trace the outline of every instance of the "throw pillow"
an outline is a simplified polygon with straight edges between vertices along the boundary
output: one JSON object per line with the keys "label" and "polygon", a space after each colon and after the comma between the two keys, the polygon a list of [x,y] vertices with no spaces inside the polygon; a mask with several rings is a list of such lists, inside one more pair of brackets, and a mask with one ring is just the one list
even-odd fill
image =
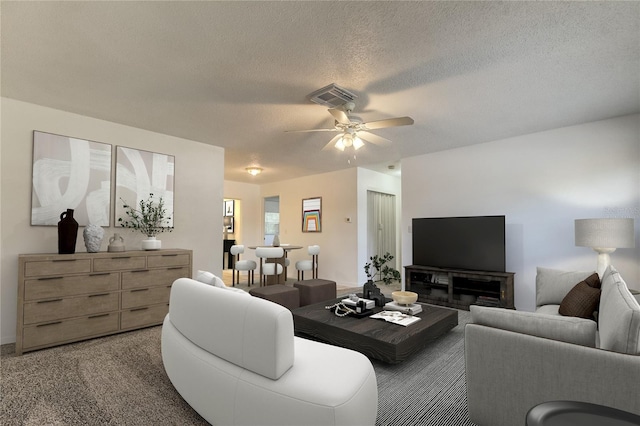
{"label": "throw pillow", "polygon": [[222,288],[226,288],[226,286],[222,280],[211,272],[198,270],[196,276],[196,280],[203,283]]}
{"label": "throw pillow", "polygon": [[[600,299],[601,292],[600,288],[591,286],[586,280],[580,282],[573,287],[563,299],[561,303],[558,311],[561,315],[592,319],[595,311],[598,307]],[[597,284],[601,283],[598,278]],[[595,281],[591,280],[592,284]]]}

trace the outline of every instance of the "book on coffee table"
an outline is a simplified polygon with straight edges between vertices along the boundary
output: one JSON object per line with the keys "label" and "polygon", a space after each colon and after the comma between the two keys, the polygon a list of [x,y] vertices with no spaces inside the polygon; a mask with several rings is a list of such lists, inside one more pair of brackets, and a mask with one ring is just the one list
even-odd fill
{"label": "book on coffee table", "polygon": [[406,326],[410,325],[422,319],[419,317],[408,315],[398,311],[386,311],[384,310],[376,314],[370,316],[370,318],[377,319],[381,319],[391,323]]}
{"label": "book on coffee table", "polygon": [[398,311],[410,315],[415,315],[422,312],[422,306],[416,303],[409,305],[403,305],[393,301],[385,304],[384,306],[384,310],[393,311]]}

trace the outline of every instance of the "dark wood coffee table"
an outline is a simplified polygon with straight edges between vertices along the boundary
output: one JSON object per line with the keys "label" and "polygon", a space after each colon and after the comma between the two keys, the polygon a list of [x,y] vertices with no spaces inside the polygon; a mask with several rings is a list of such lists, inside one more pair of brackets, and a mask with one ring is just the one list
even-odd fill
{"label": "dark wood coffee table", "polygon": [[454,327],[458,324],[458,312],[452,309],[422,304],[423,311],[417,315],[422,320],[406,327],[367,317],[357,318],[349,316],[339,317],[325,308],[338,302],[341,298],[298,308],[293,310],[294,325],[296,336],[307,337],[358,351],[372,358],[378,359],[388,363],[399,363],[424,347]]}

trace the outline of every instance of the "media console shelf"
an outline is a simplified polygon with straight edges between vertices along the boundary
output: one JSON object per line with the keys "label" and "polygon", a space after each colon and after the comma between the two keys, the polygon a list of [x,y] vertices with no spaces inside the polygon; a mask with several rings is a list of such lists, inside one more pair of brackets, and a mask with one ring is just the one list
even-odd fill
{"label": "media console shelf", "polygon": [[405,290],[414,292],[418,294],[418,301],[433,304],[468,310],[471,304],[490,306],[514,309],[514,273],[508,272],[495,272],[460,270],[415,265],[405,266]]}

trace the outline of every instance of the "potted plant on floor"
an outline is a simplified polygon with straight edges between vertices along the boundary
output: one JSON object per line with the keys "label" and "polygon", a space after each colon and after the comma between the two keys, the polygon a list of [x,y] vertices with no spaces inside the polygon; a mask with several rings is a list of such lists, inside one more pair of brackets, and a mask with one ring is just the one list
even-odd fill
{"label": "potted plant on floor", "polygon": [[148,200],[140,200],[137,208],[128,204],[121,198],[126,216],[125,218],[119,217],[118,221],[122,227],[139,231],[146,235],[147,239],[142,241],[142,250],[156,250],[161,248],[161,241],[156,239],[156,234],[164,232],[172,232],[173,227],[169,226],[171,217],[167,216],[167,212],[164,206],[164,201],[161,196],[156,204],[153,199],[153,193],[150,192]]}
{"label": "potted plant on floor", "polygon": [[386,285],[390,284],[394,281],[398,281],[402,278],[400,272],[387,264],[395,258],[388,252],[381,256],[377,255],[370,257],[370,261],[365,264],[364,269],[368,279],[367,283],[363,287],[363,296],[367,299],[375,300],[377,306],[384,306],[385,299],[380,290],[376,285],[377,282],[382,282]]}

